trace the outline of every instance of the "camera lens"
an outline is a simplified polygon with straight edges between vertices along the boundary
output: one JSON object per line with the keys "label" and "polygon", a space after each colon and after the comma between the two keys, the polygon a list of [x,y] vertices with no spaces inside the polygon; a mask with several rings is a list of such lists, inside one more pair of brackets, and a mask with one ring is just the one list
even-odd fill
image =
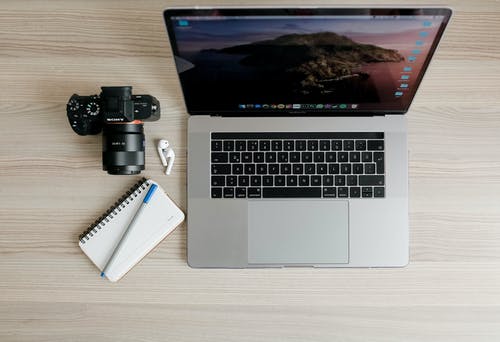
{"label": "camera lens", "polygon": [[103,134],[103,170],[107,170],[108,174],[121,175],[127,175],[138,174],[145,169],[145,140],[143,124],[110,124],[104,125]]}

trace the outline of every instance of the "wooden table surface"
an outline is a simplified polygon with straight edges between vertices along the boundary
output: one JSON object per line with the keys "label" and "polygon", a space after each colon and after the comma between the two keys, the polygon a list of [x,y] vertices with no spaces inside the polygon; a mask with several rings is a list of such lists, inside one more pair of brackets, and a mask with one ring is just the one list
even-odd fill
{"label": "wooden table surface", "polygon": [[[230,5],[238,2],[180,1],[26,1],[4,0],[0,3],[0,272],[0,341],[391,341],[500,341],[500,86],[500,1],[447,1],[456,12],[409,112],[411,261],[408,267],[395,269],[306,269],[210,270],[190,269],[186,263],[186,228],[184,224],[118,283],[104,282],[76,244],[79,233],[139,177],[110,176],[101,170],[101,136],[78,136],[71,131],[66,118],[65,105],[71,93],[90,94],[98,92],[101,85],[133,85],[135,93],[151,93],[162,102],[162,120],[146,124],[147,168],[142,175],[156,179],[185,211],[186,207],[186,114],[162,18],[162,9],[174,5]],[[164,177],[153,143],[164,136],[173,144],[177,157],[172,176]],[[317,5],[335,5],[334,1],[317,1]],[[251,1],[252,5],[270,5],[268,1]],[[300,5],[305,2],[287,0],[288,4]]]}

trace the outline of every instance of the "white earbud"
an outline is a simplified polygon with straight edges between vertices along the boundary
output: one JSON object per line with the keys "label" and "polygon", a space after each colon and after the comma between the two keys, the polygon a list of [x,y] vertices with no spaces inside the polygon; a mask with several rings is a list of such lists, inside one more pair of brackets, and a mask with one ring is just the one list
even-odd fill
{"label": "white earbud", "polygon": [[157,148],[162,164],[167,167],[166,168],[165,173],[166,175],[170,175],[175,159],[175,154],[173,150],[170,146],[168,141],[163,139],[158,142]]}

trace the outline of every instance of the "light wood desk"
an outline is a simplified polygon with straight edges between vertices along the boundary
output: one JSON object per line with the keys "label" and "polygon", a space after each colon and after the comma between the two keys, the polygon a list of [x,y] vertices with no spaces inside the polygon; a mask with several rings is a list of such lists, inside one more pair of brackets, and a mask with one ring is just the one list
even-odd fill
{"label": "light wood desk", "polygon": [[[190,5],[194,1],[26,1],[4,0],[0,3],[0,272],[0,341],[403,341],[500,341],[500,85],[500,1],[447,1],[456,13],[409,113],[411,262],[403,269],[314,269],[208,270],[190,269],[186,264],[186,228],[184,224],[117,285],[103,280],[77,246],[77,235],[138,177],[109,176],[101,170],[101,137],[93,136],[79,137],[70,130],[64,107],[71,93],[90,94],[98,92],[101,85],[133,85],[135,93],[151,93],[162,101],[162,121],[145,124],[147,143],[147,169],[142,175],[158,180],[176,202],[186,209],[186,114],[162,19],[162,10],[168,5]],[[178,157],[171,177],[163,176],[153,141],[166,136],[175,148]],[[251,1],[255,5],[268,5],[267,1]],[[333,5],[334,1],[317,1],[318,4]],[[287,0],[296,6],[305,2]]]}

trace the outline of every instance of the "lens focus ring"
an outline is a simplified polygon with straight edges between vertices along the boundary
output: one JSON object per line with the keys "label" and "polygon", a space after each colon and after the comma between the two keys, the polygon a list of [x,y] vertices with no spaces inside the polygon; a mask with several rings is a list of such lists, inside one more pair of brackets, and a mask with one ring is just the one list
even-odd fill
{"label": "lens focus ring", "polygon": [[145,168],[145,138],[143,128],[143,124],[109,124],[104,126],[103,135],[103,169],[108,171],[111,174],[137,174]]}

